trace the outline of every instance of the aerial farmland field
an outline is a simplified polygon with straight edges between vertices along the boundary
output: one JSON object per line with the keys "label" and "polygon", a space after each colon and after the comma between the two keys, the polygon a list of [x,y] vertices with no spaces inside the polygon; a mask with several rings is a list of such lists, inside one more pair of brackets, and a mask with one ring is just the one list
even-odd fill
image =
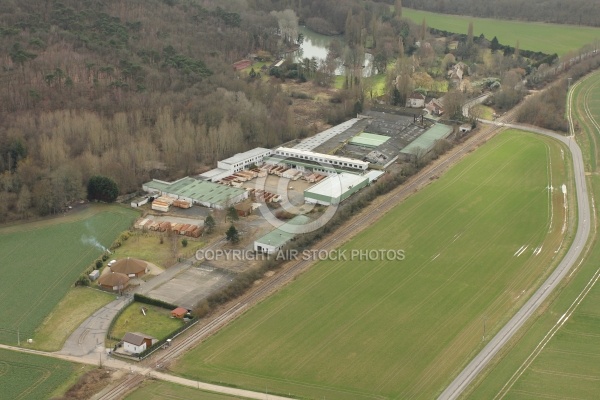
{"label": "aerial farmland field", "polygon": [[75,370],[80,368],[68,362],[47,357],[21,353],[0,349],[0,399],[7,399],[34,400],[50,398],[53,397],[55,391],[66,383],[75,372]]}
{"label": "aerial farmland field", "polygon": [[405,201],[342,247],[349,252],[353,249],[402,249],[406,256],[404,260],[382,258],[320,261],[294,282],[256,307],[184,357],[174,368],[176,372],[189,377],[275,393],[312,398],[343,399],[402,398],[433,398],[528,297],[555,264],[568,243],[563,234],[568,226],[565,213],[570,185],[561,145],[552,140],[516,131],[509,131],[501,134],[467,157],[441,178]]}
{"label": "aerial farmland field", "polygon": [[58,218],[0,228],[0,263],[2,270],[2,280],[0,280],[0,301],[3,305],[0,315],[0,342],[13,345],[32,336],[35,330],[65,295],[78,278],[93,261],[103,253],[102,246],[108,246],[117,238],[118,234],[129,227],[138,212],[123,207],[92,205],[84,211],[72,211],[73,214]]}
{"label": "aerial farmland field", "polygon": [[556,53],[560,56],[572,51],[576,51],[586,44],[592,44],[600,42],[600,28],[518,21],[512,21],[441,14],[403,8],[403,16],[418,24],[425,20],[428,27],[444,30],[451,32],[466,34],[470,21],[473,25],[473,32],[476,37],[483,33],[490,41],[495,35],[501,44],[515,47],[519,43],[520,49],[543,52],[549,54]]}
{"label": "aerial farmland field", "polygon": [[[463,398],[527,399],[536,398],[571,398],[590,399],[597,398],[600,391],[599,349],[600,345],[600,314],[597,309],[600,298],[600,270],[597,263],[600,258],[600,247],[597,240],[598,221],[596,220],[595,240],[590,240],[585,259],[569,275],[555,297],[550,300],[543,313],[522,331],[518,341],[500,355],[482,377],[469,388]],[[596,72],[573,85],[574,94],[572,102],[573,116],[581,129],[577,139],[583,151],[588,173],[588,184],[597,208],[600,197],[600,178],[597,174],[600,148],[599,144],[598,127],[600,120],[600,73]]]}

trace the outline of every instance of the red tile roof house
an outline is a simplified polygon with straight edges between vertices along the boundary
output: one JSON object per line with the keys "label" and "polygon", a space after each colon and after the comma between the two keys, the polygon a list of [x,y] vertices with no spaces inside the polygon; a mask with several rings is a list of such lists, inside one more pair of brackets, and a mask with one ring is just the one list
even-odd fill
{"label": "red tile roof house", "polygon": [[241,60],[234,63],[232,65],[235,71],[239,71],[251,66],[252,62],[251,60],[245,59],[243,60]]}
{"label": "red tile roof house", "polygon": [[444,108],[441,99],[432,99],[426,106],[425,108],[433,115],[439,116],[443,114],[444,112]]}

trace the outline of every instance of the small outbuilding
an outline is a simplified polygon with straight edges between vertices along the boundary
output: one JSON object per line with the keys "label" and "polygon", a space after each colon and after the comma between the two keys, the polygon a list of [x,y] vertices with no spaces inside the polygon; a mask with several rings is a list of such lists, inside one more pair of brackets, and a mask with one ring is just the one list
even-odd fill
{"label": "small outbuilding", "polygon": [[123,290],[128,286],[129,282],[129,277],[121,273],[112,272],[103,274],[98,280],[98,283],[100,287],[106,290],[115,291],[119,291]]}
{"label": "small outbuilding", "polygon": [[141,333],[135,332],[129,332],[124,335],[122,340],[123,344],[123,349],[129,353],[138,354],[144,351],[148,348],[152,346],[153,342],[153,338],[147,335]]}
{"label": "small outbuilding", "polygon": [[129,277],[139,277],[143,275],[148,272],[148,264],[140,259],[128,258],[118,260],[110,266],[111,271],[117,273],[123,274]]}
{"label": "small outbuilding", "polygon": [[177,308],[171,311],[171,316],[175,318],[183,319],[188,312],[189,311],[185,308],[181,307],[177,307]]}

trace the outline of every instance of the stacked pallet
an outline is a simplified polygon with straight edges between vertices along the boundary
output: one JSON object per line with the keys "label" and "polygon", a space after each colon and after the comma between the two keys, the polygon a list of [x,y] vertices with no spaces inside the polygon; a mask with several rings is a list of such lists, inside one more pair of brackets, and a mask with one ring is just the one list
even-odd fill
{"label": "stacked pallet", "polygon": [[179,208],[186,209],[187,209],[191,208],[192,204],[190,202],[182,200],[175,200],[172,205]]}

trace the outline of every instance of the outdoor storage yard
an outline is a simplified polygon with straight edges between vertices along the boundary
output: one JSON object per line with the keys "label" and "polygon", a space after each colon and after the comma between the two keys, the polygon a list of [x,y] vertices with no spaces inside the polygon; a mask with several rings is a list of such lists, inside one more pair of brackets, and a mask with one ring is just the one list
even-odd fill
{"label": "outdoor storage yard", "polygon": [[184,357],[173,369],[185,376],[226,382],[237,386],[301,397],[336,399],[413,398],[434,398],[457,371],[482,345],[482,335],[492,335],[524,301],[560,255],[556,250],[563,242],[563,228],[569,206],[562,191],[554,189],[564,184],[571,191],[559,145],[551,140],[513,131],[501,134],[467,157],[440,179],[409,198],[341,248],[349,253],[353,250],[403,250],[404,258],[368,257],[320,261],[291,284],[258,305]]}

